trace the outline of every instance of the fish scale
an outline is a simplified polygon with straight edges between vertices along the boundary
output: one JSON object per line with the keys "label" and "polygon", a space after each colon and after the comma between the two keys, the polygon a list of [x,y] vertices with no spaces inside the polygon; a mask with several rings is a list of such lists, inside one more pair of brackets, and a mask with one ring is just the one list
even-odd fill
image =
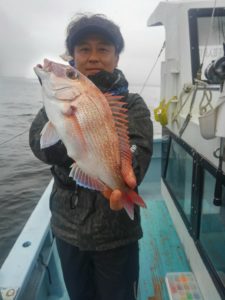
{"label": "fish scale", "polygon": [[[97,148],[99,151],[98,150],[99,157],[104,158],[104,162],[108,160],[109,165],[113,165],[113,163],[115,159],[113,161],[113,157],[115,158],[116,147],[112,144],[112,140],[111,142],[112,137],[118,142],[116,138],[116,135],[111,113],[107,113],[109,118],[107,120],[105,116],[104,118],[105,113],[101,104],[101,106],[97,106],[95,101],[89,98],[91,102],[87,102],[84,106],[84,111],[87,115],[87,119],[92,119],[90,118],[92,117],[88,116],[88,112],[92,115],[98,116],[95,120],[95,126],[102,131],[103,131],[104,135],[104,136],[99,132],[95,131],[93,132],[93,125],[90,121],[88,124],[89,125],[86,129],[86,131],[90,132],[94,133],[88,137],[91,139],[90,146],[91,148],[92,146],[92,154]],[[100,145],[99,150],[98,148],[96,144]],[[119,163],[119,159],[117,159],[117,164]],[[112,128],[114,129],[113,135],[112,132]],[[93,109],[93,110],[88,108],[90,108],[90,105]],[[105,143],[102,143],[104,139]],[[108,104],[106,101],[105,105]],[[111,112],[110,109],[109,112]],[[110,124],[111,126],[108,125]]]}
{"label": "fish scale", "polygon": [[[107,123],[106,122],[103,117],[101,117],[101,114],[96,108],[95,102],[89,100],[89,102],[86,102],[83,106],[78,109],[83,109],[82,114],[87,116],[85,118],[91,120],[91,116],[94,114],[95,116],[97,112],[100,116],[100,117],[96,118],[95,121],[95,125],[96,129],[102,130],[105,134],[103,139],[101,134],[98,130],[98,134],[95,130],[93,133],[93,125],[92,122],[85,123],[85,128],[84,130],[86,139],[91,153],[96,156],[99,155],[102,159],[105,162],[108,158],[109,165],[113,165],[113,152],[115,151],[113,146],[110,142],[110,132],[109,132],[107,124],[111,120],[107,120]],[[80,120],[80,125],[82,128],[82,123]],[[101,142],[105,139],[105,143]],[[97,147],[98,144],[101,147]],[[79,122],[79,118],[78,116],[78,120]],[[96,150],[98,150],[97,154]],[[102,126],[105,125],[105,127]]]}

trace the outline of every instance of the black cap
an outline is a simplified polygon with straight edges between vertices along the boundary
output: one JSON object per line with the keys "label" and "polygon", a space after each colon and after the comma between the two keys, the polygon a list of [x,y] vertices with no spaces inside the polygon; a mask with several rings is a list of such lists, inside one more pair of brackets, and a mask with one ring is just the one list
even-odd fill
{"label": "black cap", "polygon": [[66,44],[67,50],[70,55],[73,56],[74,48],[84,37],[90,34],[95,33],[100,34],[110,41],[115,45],[116,51],[119,55],[122,50],[123,50],[124,46],[124,41],[119,27],[113,22],[109,20],[103,15],[96,14],[91,16],[85,15],[80,15],[68,25],[67,29],[67,33]]}

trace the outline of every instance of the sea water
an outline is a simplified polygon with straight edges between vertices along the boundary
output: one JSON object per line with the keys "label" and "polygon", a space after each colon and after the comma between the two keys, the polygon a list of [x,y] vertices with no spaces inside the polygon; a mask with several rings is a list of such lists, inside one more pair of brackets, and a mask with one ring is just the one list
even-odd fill
{"label": "sea water", "polygon": [[8,78],[1,78],[0,81],[0,265],[1,265],[22,229],[44,190],[50,178],[49,167],[34,157],[30,149],[28,137],[30,125],[36,114],[42,105],[40,86],[37,82],[33,80]]}

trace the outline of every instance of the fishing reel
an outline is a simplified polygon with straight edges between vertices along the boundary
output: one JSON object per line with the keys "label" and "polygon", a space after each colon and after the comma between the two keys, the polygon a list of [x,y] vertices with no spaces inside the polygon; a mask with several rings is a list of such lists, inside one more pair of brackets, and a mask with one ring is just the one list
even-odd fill
{"label": "fishing reel", "polygon": [[225,56],[211,62],[207,67],[204,72],[205,76],[209,83],[214,84],[222,84],[225,80]]}

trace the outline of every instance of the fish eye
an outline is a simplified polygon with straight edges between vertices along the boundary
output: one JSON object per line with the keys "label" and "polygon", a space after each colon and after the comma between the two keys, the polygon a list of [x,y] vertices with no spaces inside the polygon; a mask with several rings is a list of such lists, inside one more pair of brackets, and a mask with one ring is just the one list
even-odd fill
{"label": "fish eye", "polygon": [[66,72],[67,77],[73,80],[78,79],[79,78],[78,74],[79,73],[72,69],[67,69]]}

